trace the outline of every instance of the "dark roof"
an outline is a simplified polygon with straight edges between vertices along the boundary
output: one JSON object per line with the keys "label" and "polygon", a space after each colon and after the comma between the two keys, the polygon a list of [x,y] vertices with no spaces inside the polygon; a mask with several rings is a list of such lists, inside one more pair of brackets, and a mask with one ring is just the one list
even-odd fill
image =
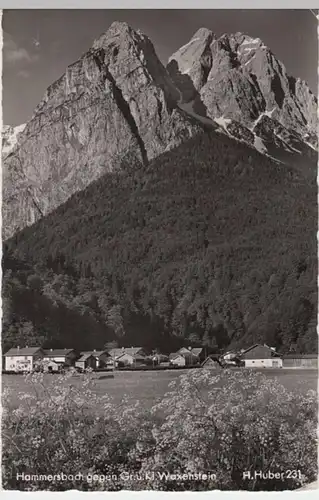
{"label": "dark roof", "polygon": [[196,347],[191,349],[191,353],[197,355],[197,356],[201,354],[203,352],[203,348],[201,347]]}
{"label": "dark roof", "polygon": [[169,359],[174,359],[179,356],[186,358],[198,358],[198,356],[197,355],[192,353],[193,352],[184,352],[182,353],[178,351],[179,352],[173,353],[172,352],[169,356]]}
{"label": "dark roof", "polygon": [[47,357],[60,356],[66,355],[75,350],[73,349],[44,349],[43,351],[45,356]]}
{"label": "dark roof", "polygon": [[100,355],[105,354],[109,355],[108,351],[104,350],[92,350],[90,351],[83,351],[81,352],[81,356],[86,355],[91,355],[97,357],[102,356]]}
{"label": "dark roof", "polygon": [[169,359],[173,359],[173,358],[181,355],[181,353],[179,352],[174,352],[169,354]]}
{"label": "dark roof", "polygon": [[318,358],[318,354],[312,353],[314,354],[305,354],[293,353],[289,353],[291,354],[287,354],[283,355],[283,358],[298,359],[302,359],[306,358],[311,359],[316,359]]}
{"label": "dark roof", "polygon": [[93,358],[95,359],[95,356],[92,354],[88,352],[88,353],[81,354],[83,355],[75,362],[83,362],[92,357]]}
{"label": "dark roof", "polygon": [[25,347],[23,348],[12,348],[4,354],[6,355],[4,356],[21,356],[32,355],[41,350],[41,347]]}
{"label": "dark roof", "polygon": [[257,343],[251,346],[243,351],[239,353],[238,352],[238,357],[240,357],[244,355],[248,352],[257,347],[264,347],[270,350],[273,355],[275,356],[279,356],[281,355],[274,350],[274,349],[269,346]]}
{"label": "dark roof", "polygon": [[134,354],[135,353],[129,352],[124,351],[121,355],[116,358],[118,360],[120,360],[123,356],[128,355],[132,357],[136,360],[145,360],[146,358],[147,357],[143,355],[138,353],[138,352]]}
{"label": "dark roof", "polygon": [[132,347],[130,348],[115,348],[110,350],[109,353],[112,357],[116,357],[115,358],[123,355],[125,353],[134,356],[140,351],[144,349],[141,347]]}

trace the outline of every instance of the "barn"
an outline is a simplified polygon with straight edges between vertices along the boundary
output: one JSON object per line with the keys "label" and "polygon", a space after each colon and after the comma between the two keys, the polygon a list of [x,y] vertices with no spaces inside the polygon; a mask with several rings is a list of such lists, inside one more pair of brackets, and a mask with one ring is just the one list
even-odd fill
{"label": "barn", "polygon": [[312,369],[310,368],[318,369],[318,354],[304,354],[292,353],[283,356],[283,368],[301,368],[308,369],[306,368]]}
{"label": "barn", "polygon": [[244,362],[244,366],[248,368],[282,368],[283,364],[281,357],[275,350],[275,348],[260,344],[256,344],[242,352],[240,354],[239,358]]}
{"label": "barn", "polygon": [[7,352],[5,354],[5,370],[8,371],[20,372],[27,371],[32,371],[35,367],[36,363],[43,357],[43,350],[39,347],[24,347],[22,348],[18,347],[16,348],[12,348]]}

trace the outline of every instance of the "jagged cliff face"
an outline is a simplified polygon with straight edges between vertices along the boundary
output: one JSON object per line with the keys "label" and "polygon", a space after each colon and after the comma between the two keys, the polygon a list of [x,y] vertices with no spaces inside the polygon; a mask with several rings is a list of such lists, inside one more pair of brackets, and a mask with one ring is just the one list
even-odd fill
{"label": "jagged cliff face", "polygon": [[65,74],[49,87],[26,126],[3,129],[3,238],[8,238],[16,231],[31,224],[63,203],[74,193],[83,189],[106,172],[118,167],[124,158],[137,158],[145,162],[178,145],[207,126],[245,143],[263,153],[306,171],[305,162],[317,162],[317,101],[304,82],[288,76],[284,67],[261,41],[239,33],[218,38],[209,29],[201,28],[187,44],[180,48],[170,59],[166,70],[157,57],[153,45],[145,35],[130,28],[127,24],[114,22],[108,30],[94,42],[92,48],[66,70]]}
{"label": "jagged cliff face", "polygon": [[167,69],[186,102],[193,101],[195,107],[199,108],[199,102],[205,108],[206,116],[223,123],[225,129],[232,135],[239,138],[245,136],[250,137],[249,142],[253,144],[261,151],[266,151],[267,147],[262,138],[266,133],[268,142],[271,126],[273,129],[272,140],[277,146],[291,152],[313,154],[308,150],[317,148],[317,101],[305,82],[288,76],[284,66],[258,38],[254,39],[240,33],[232,35],[224,35],[218,38],[209,30],[200,29],[190,41],[171,56]]}
{"label": "jagged cliff face", "polygon": [[150,41],[146,36],[133,30],[124,23],[113,23],[108,31],[95,41],[91,49],[67,69],[66,73],[48,89],[44,97],[35,110],[32,118],[20,134],[18,143],[3,154],[3,216],[4,238],[11,236],[15,231],[32,223],[64,202],[73,194],[115,167],[125,157],[137,157],[144,162],[173,147],[199,131],[201,127],[176,107],[178,93],[165,69],[157,57]]}

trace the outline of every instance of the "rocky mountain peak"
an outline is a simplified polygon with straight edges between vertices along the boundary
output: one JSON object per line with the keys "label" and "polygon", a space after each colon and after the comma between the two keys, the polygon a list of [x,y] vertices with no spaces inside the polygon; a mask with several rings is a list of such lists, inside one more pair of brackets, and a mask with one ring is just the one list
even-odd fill
{"label": "rocky mountain peak", "polygon": [[120,22],[115,21],[111,25],[108,30],[103,33],[93,42],[92,49],[94,50],[102,48],[107,49],[111,46],[118,45],[122,47],[127,46],[127,42],[132,45],[137,44],[142,41],[145,37],[140,31],[136,31],[132,28],[125,22]]}
{"label": "rocky mountain peak", "polygon": [[192,39],[197,38],[201,39],[202,40],[206,40],[214,36],[214,34],[211,30],[206,28],[207,27],[201,27],[195,32],[192,38]]}
{"label": "rocky mountain peak", "polygon": [[182,47],[170,57],[167,67],[169,73],[178,89],[182,92],[185,102],[192,100],[205,83],[212,65],[212,60],[210,47],[215,37],[213,32],[205,28],[200,28],[193,36],[189,42]]}
{"label": "rocky mountain peak", "polygon": [[75,192],[83,189],[90,183],[118,166],[124,158],[137,158],[144,163],[161,153],[174,147],[201,129],[200,125],[177,108],[178,92],[166,70],[158,58],[148,37],[132,29],[125,23],[115,22],[99,37],[82,57],[68,67],[63,75],[47,89],[43,98],[36,108],[32,117],[21,134],[19,142],[5,158],[3,200],[4,238],[8,237],[17,230],[32,223],[64,202]]}
{"label": "rocky mountain peak", "polygon": [[[286,129],[285,138],[297,134],[302,145],[299,149],[295,147],[295,136],[291,139],[294,145],[293,150],[301,155],[305,145],[313,149],[317,143],[317,100],[305,82],[288,75],[285,66],[275,56],[260,38],[255,38],[243,33],[227,34],[217,37],[208,30],[201,30],[203,37],[194,35],[189,42],[184,45],[170,57],[167,68],[173,80],[181,93],[184,102],[193,102],[195,107],[204,110],[204,116],[223,124],[232,121],[240,125],[228,127],[243,132],[246,137],[256,133],[255,122],[265,115],[274,120]],[[263,153],[267,148],[263,144],[260,149]],[[257,142],[260,146],[261,139],[258,135]],[[273,129],[278,126],[274,122]]]}

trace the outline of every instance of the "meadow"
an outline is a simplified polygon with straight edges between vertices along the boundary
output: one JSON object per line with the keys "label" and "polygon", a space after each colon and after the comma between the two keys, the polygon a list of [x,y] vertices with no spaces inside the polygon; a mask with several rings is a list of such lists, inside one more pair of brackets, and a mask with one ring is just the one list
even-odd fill
{"label": "meadow", "polygon": [[[65,491],[73,488],[85,491],[130,489],[137,490],[191,491],[221,489],[229,490],[244,489],[256,491],[295,489],[315,480],[317,472],[317,372],[301,370],[227,370],[194,369],[181,371],[93,373],[75,374],[72,370],[60,375],[30,374],[26,376],[6,375],[2,378],[3,388],[2,394],[3,416],[2,423],[3,457],[2,479],[4,489]],[[243,477],[243,472],[256,470],[276,472],[295,471],[280,479],[256,478],[252,480]],[[209,480],[197,476],[210,473]],[[33,480],[25,479],[23,474],[32,475]],[[163,473],[168,474],[168,480],[160,478]],[[99,479],[92,482],[92,475]]]}
{"label": "meadow", "polygon": [[[124,398],[131,402],[139,401],[144,407],[149,408],[162,399],[165,394],[169,389],[169,383],[177,379],[182,375],[191,370],[166,370],[164,371],[138,371],[134,372],[122,371],[93,373],[89,376],[94,380],[94,391],[97,396],[104,396],[107,394],[117,405]],[[304,393],[310,390],[317,390],[317,385],[318,375],[316,370],[303,370],[291,369],[269,370],[262,369],[255,372],[262,372],[268,379],[277,379],[280,384],[284,386],[286,390],[297,393]],[[16,407],[25,401],[20,396],[27,393],[34,393],[34,386],[22,375],[2,375],[2,385],[3,389],[9,389],[11,393],[10,402],[10,406]],[[43,382],[46,387],[55,386],[56,374],[48,374],[43,376]],[[68,380],[77,388],[81,388],[83,377],[77,374]],[[37,388],[38,394],[41,395],[41,388]],[[217,370],[211,370],[212,376]],[[232,372],[237,371],[232,368]]]}

